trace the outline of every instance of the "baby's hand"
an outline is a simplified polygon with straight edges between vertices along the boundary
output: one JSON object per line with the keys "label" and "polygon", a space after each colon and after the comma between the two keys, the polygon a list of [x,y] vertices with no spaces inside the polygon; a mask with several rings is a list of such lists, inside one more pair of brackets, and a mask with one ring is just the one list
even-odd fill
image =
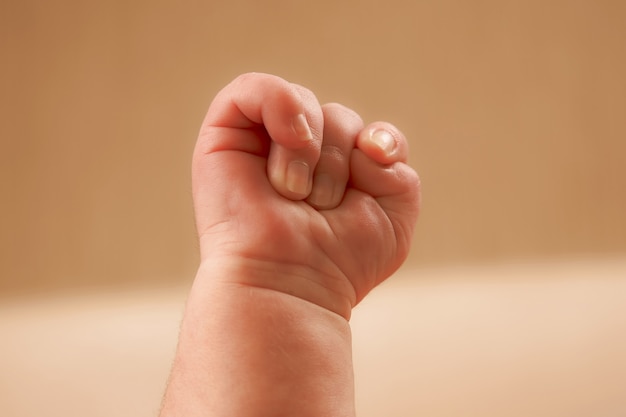
{"label": "baby's hand", "polygon": [[356,113],[338,104],[320,105],[312,92],[275,76],[253,73],[240,76],[222,90],[215,98],[204,121],[194,153],[192,171],[194,203],[203,268],[222,271],[206,279],[220,280],[227,284],[265,288],[286,293],[314,303],[349,318],[351,309],[372,289],[395,271],[407,257],[419,204],[419,178],[407,164],[408,144],[402,133],[389,123],[377,122],[366,126]]}

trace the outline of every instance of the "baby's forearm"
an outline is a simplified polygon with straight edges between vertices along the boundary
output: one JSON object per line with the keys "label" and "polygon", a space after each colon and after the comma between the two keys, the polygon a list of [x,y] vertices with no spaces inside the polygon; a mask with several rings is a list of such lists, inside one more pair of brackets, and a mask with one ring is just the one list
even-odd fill
{"label": "baby's forearm", "polygon": [[259,417],[263,416],[338,417],[354,417],[354,392],[350,327],[343,317],[294,296],[266,289],[222,282],[214,277],[233,271],[213,271],[204,269],[196,279],[188,301],[179,339],[179,346],[160,416]]}

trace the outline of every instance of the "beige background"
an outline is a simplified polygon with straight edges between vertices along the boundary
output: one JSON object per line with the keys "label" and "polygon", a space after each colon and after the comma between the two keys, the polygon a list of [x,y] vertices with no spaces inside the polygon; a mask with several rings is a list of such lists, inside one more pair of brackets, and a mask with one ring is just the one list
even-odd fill
{"label": "beige background", "polygon": [[[419,274],[401,273],[372,292],[354,311],[352,319],[357,417],[614,417],[626,416],[626,303],[626,260],[601,262],[580,261],[529,263],[522,265],[423,269]],[[111,290],[13,299],[0,305],[0,415],[15,417],[65,416],[116,417],[155,417],[170,367],[187,287],[182,285],[119,292]]]}
{"label": "beige background", "polygon": [[195,266],[196,252],[189,186],[189,157],[201,119],[215,92],[237,74],[251,70],[275,73],[314,89],[321,101],[340,101],[356,109],[367,120],[386,119],[400,126],[411,140],[411,163],[423,177],[424,206],[409,267],[574,256],[626,254],[626,3],[619,1],[384,1],[139,1],[1,1],[0,28],[2,46],[0,151],[0,292],[133,282],[191,280]]}
{"label": "beige background", "polygon": [[626,2],[548,0],[330,1],[280,0],[254,1],[0,0],[0,415],[16,417],[84,415],[88,416],[155,416],[173,353],[184,299],[197,262],[189,182],[189,160],[197,129],[215,92],[238,74],[247,71],[272,72],[313,89],[322,101],[340,101],[356,109],[367,120],[386,119],[400,126],[411,140],[411,162],[423,179],[424,205],[413,249],[405,268],[357,307],[353,319],[358,416],[626,416],[626,86]]}

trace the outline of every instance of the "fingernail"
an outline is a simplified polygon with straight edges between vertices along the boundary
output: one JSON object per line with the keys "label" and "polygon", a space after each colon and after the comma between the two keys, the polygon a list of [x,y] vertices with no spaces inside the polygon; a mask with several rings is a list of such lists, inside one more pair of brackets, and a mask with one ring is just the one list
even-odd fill
{"label": "fingernail", "polygon": [[330,175],[321,173],[315,176],[313,182],[313,186],[309,200],[313,205],[323,208],[331,206],[334,202],[335,186],[335,182]]}
{"label": "fingernail", "polygon": [[297,161],[293,161],[288,164],[286,175],[286,188],[292,192],[306,197],[310,192],[311,183],[309,166],[305,162]]}
{"label": "fingernail", "polygon": [[385,130],[377,130],[372,133],[370,138],[372,143],[373,143],[378,147],[384,152],[388,154],[392,153],[396,145],[395,139],[392,134]]}
{"label": "fingernail", "polygon": [[293,123],[293,128],[297,135],[300,140],[305,141],[313,141],[313,135],[307,120],[305,114],[299,114],[294,118]]}

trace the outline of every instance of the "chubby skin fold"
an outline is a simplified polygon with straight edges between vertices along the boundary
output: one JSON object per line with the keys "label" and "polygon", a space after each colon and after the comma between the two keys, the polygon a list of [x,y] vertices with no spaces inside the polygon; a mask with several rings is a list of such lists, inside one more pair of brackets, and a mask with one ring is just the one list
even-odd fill
{"label": "chubby skin fold", "polygon": [[408,149],[406,138],[395,126],[382,121],[366,125],[355,112],[337,103],[320,105],[312,92],[273,75],[252,73],[238,77],[217,94],[202,125],[193,157],[192,176],[194,203],[202,261],[189,296],[179,340],[179,345],[163,404],[161,416],[355,416],[349,321],[352,308],[373,288],[392,274],[406,258],[419,208],[419,178],[407,163]]}

